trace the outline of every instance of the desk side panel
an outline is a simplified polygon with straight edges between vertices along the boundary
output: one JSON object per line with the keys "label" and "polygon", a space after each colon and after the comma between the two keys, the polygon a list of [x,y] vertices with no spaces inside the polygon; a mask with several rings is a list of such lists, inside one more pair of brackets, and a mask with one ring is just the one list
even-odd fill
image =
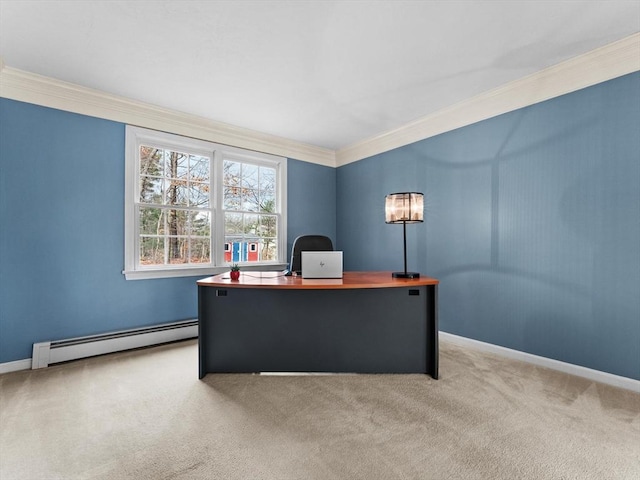
{"label": "desk side panel", "polygon": [[207,291],[214,290],[208,287],[198,286],[198,343],[199,353],[198,357],[199,365],[199,378],[203,378],[207,374],[206,367],[205,356],[206,348],[204,339],[207,338],[207,325],[211,322],[207,322],[206,319],[211,317],[211,312],[209,307],[210,303],[208,299]]}

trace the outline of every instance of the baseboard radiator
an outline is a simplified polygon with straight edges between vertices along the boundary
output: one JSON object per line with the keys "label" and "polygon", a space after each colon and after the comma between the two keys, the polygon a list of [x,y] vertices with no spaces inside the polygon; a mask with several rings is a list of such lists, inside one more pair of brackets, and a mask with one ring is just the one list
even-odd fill
{"label": "baseboard radiator", "polygon": [[44,368],[56,363],[121,351],[198,337],[198,320],[195,319],[115,332],[55,341],[35,343],[33,344],[32,369]]}

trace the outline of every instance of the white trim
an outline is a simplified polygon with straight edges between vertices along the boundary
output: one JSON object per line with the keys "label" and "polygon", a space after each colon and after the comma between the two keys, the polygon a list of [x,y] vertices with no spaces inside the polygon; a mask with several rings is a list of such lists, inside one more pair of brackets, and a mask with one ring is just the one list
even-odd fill
{"label": "white trim", "polygon": [[438,339],[454,344],[498,355],[510,359],[524,362],[574,375],[598,382],[640,393],[640,381],[633,379],[604,372],[535,355],[463,337],[440,331]]}
{"label": "white trim", "polygon": [[[202,278],[227,272],[231,269],[228,266],[210,267],[200,269],[196,268],[162,269],[133,271],[123,270],[122,272],[126,280],[138,280],[167,278],[190,277],[195,277]],[[274,271],[282,271],[286,269],[288,265],[287,263],[279,263],[267,263],[254,265],[250,264],[244,264],[240,267],[243,272]]]}
{"label": "white trim", "polygon": [[0,74],[0,96],[6,98],[143,127],[213,142],[320,164],[335,167],[335,152],[330,149],[319,147],[192,115],[115,95],[51,78],[12,68],[3,64]]}
{"label": "white trim", "polygon": [[230,269],[227,267],[195,267],[191,268],[163,268],[140,270],[123,270],[122,273],[125,277],[126,280],[140,280],[166,278],[193,277],[205,277],[220,274]]}
{"label": "white trim", "polygon": [[32,357],[32,364],[31,368],[34,369],[44,368],[48,366],[49,362],[49,356],[51,346],[51,342],[42,342],[33,344]]}
{"label": "white trim", "polygon": [[623,39],[484,93],[441,110],[410,123],[338,150],[336,154],[336,166],[341,166],[388,151],[443,133],[591,86],[640,70],[640,32]]}
{"label": "white trim", "polygon": [[30,370],[32,367],[32,361],[29,357],[28,359],[24,359],[10,362],[0,363],[0,374],[3,374],[17,371],[26,370]]}

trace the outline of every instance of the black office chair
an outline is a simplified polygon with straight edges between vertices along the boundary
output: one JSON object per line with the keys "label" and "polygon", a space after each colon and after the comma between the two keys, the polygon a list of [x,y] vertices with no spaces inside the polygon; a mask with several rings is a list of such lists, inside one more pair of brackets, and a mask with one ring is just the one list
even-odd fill
{"label": "black office chair", "polygon": [[295,272],[299,275],[301,272],[301,251],[333,251],[333,245],[331,240],[329,237],[321,235],[303,235],[297,237],[293,242],[290,262],[288,268],[285,272],[285,275],[291,275]]}

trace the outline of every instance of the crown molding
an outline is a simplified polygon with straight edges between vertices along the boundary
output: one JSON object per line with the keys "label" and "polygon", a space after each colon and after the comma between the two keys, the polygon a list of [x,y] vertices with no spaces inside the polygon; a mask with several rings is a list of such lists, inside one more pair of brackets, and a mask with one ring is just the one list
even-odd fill
{"label": "crown molding", "polygon": [[164,108],[8,67],[0,57],[0,96],[11,99],[143,127],[300,160],[331,167],[338,167],[462,127],[640,70],[640,32],[623,39],[438,111],[402,126],[335,151],[251,130]]}
{"label": "crown molding", "polygon": [[341,166],[397,148],[449,131],[572,92],[640,70],[640,32],[621,40],[584,54],[456,104],[397,128],[338,150],[336,154],[336,167]]}
{"label": "crown molding", "polygon": [[24,71],[6,66],[0,57],[0,96],[6,98],[76,113],[215,142],[328,166],[335,167],[335,154],[333,150],[306,144],[208,119],[160,107]]}

